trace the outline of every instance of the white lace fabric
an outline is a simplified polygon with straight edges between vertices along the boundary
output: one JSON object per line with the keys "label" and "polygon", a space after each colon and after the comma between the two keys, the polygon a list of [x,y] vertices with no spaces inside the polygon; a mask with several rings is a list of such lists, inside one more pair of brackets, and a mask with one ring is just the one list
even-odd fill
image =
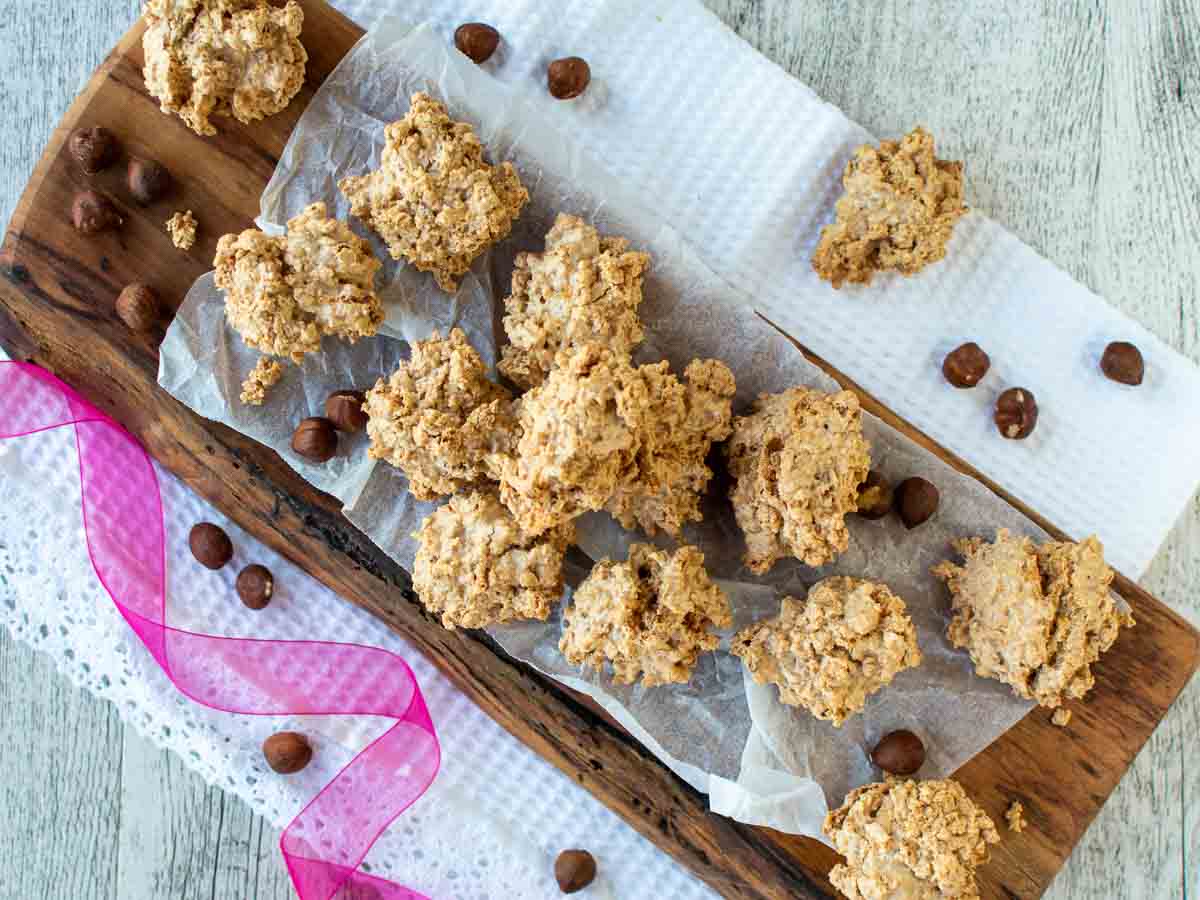
{"label": "white lace fabric", "polygon": [[[367,856],[366,869],[436,898],[559,897],[552,862],[561,849],[584,846],[598,857],[600,874],[593,896],[641,897],[649,883],[662,898],[712,897],[704,886],[587,793],[501,729],[401,638],[245,533],[165,470],[157,468],[166,517],[169,625],[218,635],[281,639],[318,638],[382,646],[404,656],[416,674],[443,744],[443,766],[431,789],[393,824]],[[209,783],[236,794],[280,829],[359,749],[384,730],[384,722],[366,717],[263,717],[231,715],[206,709],[180,694],[142,648],[95,577],[84,545],[77,457],[72,428],[0,442],[0,622],[19,640],[49,655],[71,681],[114,704],[123,721],[160,748],[170,749]],[[309,734],[315,746],[314,764],[297,776],[280,777],[266,767],[259,747],[267,734],[290,728]],[[216,573],[198,566],[187,547],[188,530],[198,521],[214,521],[230,534],[236,550],[232,562]],[[269,608],[256,613],[241,605],[233,585],[237,572],[250,562],[266,565],[275,575],[276,591]]]}

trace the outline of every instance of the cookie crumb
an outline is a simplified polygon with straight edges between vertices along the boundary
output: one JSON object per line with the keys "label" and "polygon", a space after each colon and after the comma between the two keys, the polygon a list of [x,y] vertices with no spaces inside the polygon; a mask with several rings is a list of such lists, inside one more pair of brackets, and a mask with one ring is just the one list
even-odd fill
{"label": "cookie crumb", "polygon": [[837,289],[845,283],[869,284],[876,271],[896,270],[908,277],[944,257],[956,221],[964,214],[962,162],[936,159],[934,137],[919,126],[899,141],[883,141],[879,146],[863,145],[845,167],[842,180],[845,192],[836,205],[836,221],[824,227],[812,260],[813,270]]}
{"label": "cookie crumb", "polygon": [[191,211],[176,212],[166,223],[166,228],[171,237],[173,244],[179,249],[186,251],[191,249],[195,244],[198,228],[198,224]]}
{"label": "cookie crumb", "polygon": [[1054,711],[1051,717],[1051,722],[1058,727],[1066,727],[1072,719],[1072,712],[1068,709],[1061,707]]}
{"label": "cookie crumb", "polygon": [[254,368],[243,382],[240,397],[241,402],[248,405],[260,405],[264,402],[268,392],[281,378],[283,374],[283,367],[279,362],[268,357],[264,356],[259,358]]}
{"label": "cookie crumb", "polygon": [[1023,804],[1019,801],[1014,800],[1010,804],[1005,813],[1005,817],[1009,830],[1018,833],[1023,832],[1027,825],[1027,821],[1024,817],[1024,811]]}

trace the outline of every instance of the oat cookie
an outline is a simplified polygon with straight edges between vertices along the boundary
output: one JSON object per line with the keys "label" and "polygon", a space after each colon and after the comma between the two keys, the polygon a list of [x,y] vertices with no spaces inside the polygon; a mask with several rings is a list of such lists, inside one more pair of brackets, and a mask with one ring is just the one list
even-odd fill
{"label": "oat cookie", "polygon": [[143,14],[147,26],[143,38],[145,85],[165,113],[177,113],[192,130],[202,135],[217,134],[210,120],[213,115],[227,115],[247,124],[283,110],[303,86],[307,54],[299,39],[303,22],[303,10],[295,1],[278,8],[265,0],[147,0]]}
{"label": "oat cookie", "polygon": [[853,392],[843,391],[831,394],[799,387],[774,395],[760,395],[750,415],[734,419],[733,435],[725,448],[730,472],[737,481],[730,494],[737,521],[748,545],[744,564],[755,574],[764,574],[780,559],[792,555],[811,567],[827,563],[849,546],[845,517],[857,509],[859,485],[866,479],[870,466],[869,446],[862,433],[860,404]]}
{"label": "oat cookie", "polygon": [[598,345],[589,344],[563,355],[546,380],[521,398],[519,415],[520,437],[514,457],[506,461],[501,471],[501,498],[525,530],[537,534],[587,512],[604,508],[619,483],[631,473],[640,444],[640,437],[650,405],[645,382],[626,358]]}
{"label": "oat cookie", "polygon": [[281,378],[283,374],[283,367],[279,362],[266,356],[258,358],[256,365],[243,382],[240,397],[241,402],[248,405],[261,405],[265,400],[267,393]]}
{"label": "oat cookie", "polygon": [[414,536],[421,543],[413,565],[413,588],[426,608],[439,615],[445,628],[480,628],[517,619],[546,619],[563,594],[562,554],[574,540],[573,526],[566,523],[535,538],[522,531],[492,490],[458,494],[427,518]]}
{"label": "oat cookie", "polygon": [[936,159],[933,136],[918,127],[900,140],[860,147],[845,168],[842,180],[845,192],[836,205],[836,221],[824,227],[811,263],[818,275],[839,289],[844,282],[869,284],[875,271],[896,270],[908,276],[943,258],[955,223],[967,211],[963,203],[962,163]]}
{"label": "oat cookie", "polygon": [[512,223],[530,197],[509,161],[495,167],[484,161],[482,145],[469,123],[451,121],[445,106],[422,92],[412,95],[410,110],[404,118],[387,126],[380,168],[364,176],[347,177],[338,186],[350,202],[351,212],[384,239],[393,258],[408,260],[416,269],[432,273],[441,288],[451,293],[476,257],[510,233]]}
{"label": "oat cookie", "polygon": [[1048,541],[1037,547],[1029,538],[1015,536],[1000,528],[993,544],[977,537],[956,541],[954,547],[965,560],[960,566],[947,561],[933,567],[932,573],[946,582],[952,596],[953,616],[947,634],[953,645],[968,649],[978,674],[1008,683],[1019,696],[1035,700],[1044,707],[1056,708],[1069,698],[1082,698],[1095,682],[1089,666],[1114,643],[1121,627],[1133,625],[1133,617],[1119,609],[1108,588],[1114,574],[1104,562],[1102,544],[1093,536],[1080,543]]}
{"label": "oat cookie", "polygon": [[730,651],[742,658],[757,683],[778,685],[781,703],[805,708],[818,718],[840,726],[846,718],[862,709],[868,697],[892,681],[900,671],[920,665],[922,657],[905,603],[885,585],[837,575],[814,584],[804,602],[785,597],[778,617],[746,627],[735,636]]}
{"label": "oat cookie", "polygon": [[639,434],[639,445],[630,474],[618,484],[605,508],[627,529],[640,527],[652,537],[660,529],[678,538],[685,522],[701,520],[700,499],[713,473],[705,461],[713,443],[726,439],[731,432],[732,402],[736,388],[733,374],[724,363],[714,360],[694,360],[685,371],[686,384],[671,373],[667,362],[638,367],[637,374],[643,380],[650,406]]}
{"label": "oat cookie", "polygon": [[545,239],[545,253],[521,253],[516,256],[511,293],[505,301],[504,327],[510,342],[504,348],[499,370],[524,389],[540,384],[553,365],[557,353],[590,342],[602,344],[615,352],[628,354],[644,337],[637,311],[642,299],[642,281],[650,260],[650,255],[629,250],[625,238],[603,236],[580,218],[560,213]]}
{"label": "oat cookie", "polygon": [[847,862],[833,867],[829,881],[850,900],[882,900],[892,898],[979,900],[975,871],[989,859],[989,845],[1001,840],[993,822],[954,780],[917,781],[895,780],[863,786],[848,794],[842,806],[825,816],[824,831]]}
{"label": "oat cookie", "polygon": [[729,627],[732,617],[727,597],[710,579],[704,567],[704,556],[696,547],[684,546],[671,553],[646,544],[633,544],[627,562],[600,561],[576,592],[572,604],[564,613],[564,630],[559,646],[569,663],[595,668],[611,663],[615,682],[629,685],[640,680],[644,687],[688,681],[701,653],[717,649],[719,638],[711,629]]}
{"label": "oat cookie", "polygon": [[410,359],[402,363],[389,379],[381,379],[367,394],[363,408],[368,416],[369,455],[401,469],[408,476],[410,489],[417,500],[431,500],[466,488],[479,486],[498,475],[499,461],[512,451],[516,428],[509,391],[488,379],[485,364],[460,330],[454,328],[444,340],[436,330],[428,340],[414,342]]}
{"label": "oat cookie", "polygon": [[383,308],[373,289],[374,276],[380,266],[367,243],[355,235],[344,223],[327,217],[324,203],[314,203],[288,223],[286,235],[274,238],[254,229],[221,237],[214,262],[216,286],[226,293],[226,317],[248,345],[266,354],[289,358],[298,364],[306,354],[319,351],[322,336],[330,335],[353,341],[360,337],[374,335],[383,319]]}
{"label": "oat cookie", "polygon": [[198,224],[191,211],[191,210],[175,212],[166,223],[166,228],[175,247],[185,251],[190,249],[194,246],[197,236]]}

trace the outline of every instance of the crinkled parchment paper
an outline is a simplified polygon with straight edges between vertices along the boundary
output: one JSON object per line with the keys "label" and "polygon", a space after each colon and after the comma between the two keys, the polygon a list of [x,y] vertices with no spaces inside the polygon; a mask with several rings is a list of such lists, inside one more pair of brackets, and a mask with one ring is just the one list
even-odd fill
{"label": "crinkled parchment paper", "polygon": [[[416,548],[410,535],[433,506],[413,501],[400,471],[368,459],[359,435],[327,466],[308,465],[288,448],[297,420],[318,413],[329,391],[369,387],[408,354],[407,341],[457,323],[489,362],[496,360],[496,316],[517,250],[537,249],[557,212],[571,212],[653,254],[642,312],[648,336],[638,361],[668,358],[678,373],[694,357],[718,357],[730,365],[737,378],[739,411],[758,393],[804,384],[833,390],[835,384],[753,311],[753,299],[713,274],[676,233],[525,103],[519,94],[453,50],[449,35],[388,19],[366,36],[323,85],[300,120],[263,198],[259,227],[276,232],[307,204],[322,199],[343,219],[349,212],[335,182],[377,165],[386,124],[405,114],[411,93],[422,89],[446,102],[453,116],[474,123],[493,160],[513,160],[532,197],[509,239],[478,262],[454,298],[441,293],[430,277],[389,259],[380,242],[353,221],[387,263],[379,282],[387,307],[387,334],[352,346],[327,339],[322,356],[290,369],[262,407],[242,406],[238,387],[257,357],[224,322],[222,298],[207,275],[192,288],[162,347],[159,383],[198,413],[230,425],[278,451],[301,475],[344,502],[346,515],[396,561],[410,568]],[[608,677],[568,666],[557,649],[562,617],[490,629],[506,651],[566,684],[591,695],[680,776],[709,795],[713,809],[747,822],[817,836],[828,803],[838,804],[848,789],[879,777],[866,756],[877,737],[900,726],[921,734],[929,750],[922,777],[947,776],[1032,708],[999,683],[974,677],[966,654],[952,650],[944,637],[946,596],[928,568],[948,555],[950,538],[1002,528],[1041,537],[1038,527],[972,479],[966,478],[882,423],[866,416],[874,466],[894,481],[920,474],[939,486],[943,500],[935,518],[910,533],[892,517],[876,523],[850,517],[851,547],[835,563],[818,570],[781,562],[766,578],[753,578],[741,567],[742,541],[720,483],[713,486],[704,522],[686,531],[732,599],[736,627],[777,612],[782,594],[802,596],[811,583],[833,573],[883,580],[907,602],[926,661],[903,673],[839,729],[778,702],[775,688],[754,685],[737,659],[723,651],[704,656],[690,684],[647,689],[614,685]],[[623,557],[629,543],[646,538],[621,530],[606,514],[592,514],[580,521],[581,549],[592,558]]]}

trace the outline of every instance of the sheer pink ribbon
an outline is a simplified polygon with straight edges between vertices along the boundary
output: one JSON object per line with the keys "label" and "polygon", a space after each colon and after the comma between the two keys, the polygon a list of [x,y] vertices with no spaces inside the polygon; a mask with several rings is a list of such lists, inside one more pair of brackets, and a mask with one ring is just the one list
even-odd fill
{"label": "sheer pink ribbon", "polygon": [[[381,832],[426,790],[441,764],[439,742],[414,675],[402,658],[380,648],[318,641],[282,641],[224,638],[174,629],[165,623],[165,559],[163,514],[156,473],[146,452],[127,431],[45,370],[19,361],[0,363],[0,439],[27,435],[71,424],[75,429],[80,470],[84,527],[89,555],[96,574],[120,612],[158,664],[181,692],[204,706],[245,715],[373,715],[395,720],[395,724],[344,767],[285,829],[279,843],[295,888],[302,900],[381,898],[388,900],[425,900],[422,895],[356,869]],[[237,676],[246,670],[256,673],[253,682]]]}

